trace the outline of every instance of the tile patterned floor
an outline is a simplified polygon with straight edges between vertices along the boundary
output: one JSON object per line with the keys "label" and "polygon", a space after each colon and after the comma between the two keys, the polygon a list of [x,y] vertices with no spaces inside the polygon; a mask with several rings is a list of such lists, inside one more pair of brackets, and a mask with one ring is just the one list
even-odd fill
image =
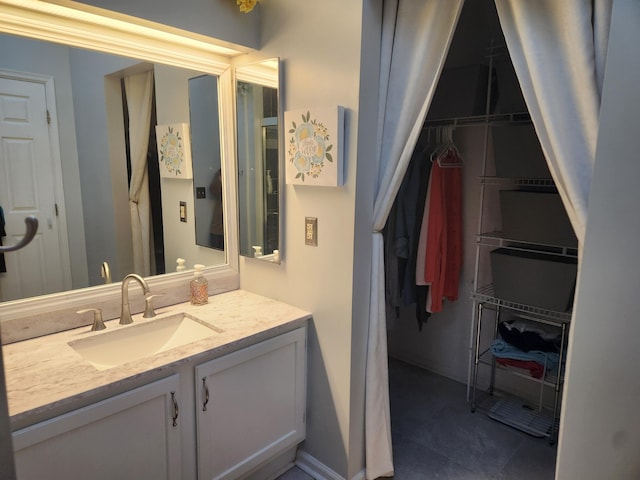
{"label": "tile patterned floor", "polygon": [[[466,402],[466,386],[454,381],[392,358],[389,363],[390,394],[393,448],[395,475],[393,480],[423,480],[432,479],[455,480],[554,480],[556,448],[549,445],[546,439],[535,438],[491,419],[481,412],[471,413]],[[295,467],[282,476],[279,480],[314,480],[310,476]]]}
{"label": "tile patterned floor", "polygon": [[479,480],[545,480],[554,478],[556,450],[546,439],[535,438],[489,418],[481,412],[471,413],[466,400],[466,386],[420,368],[392,359],[389,363],[390,393],[395,479],[400,480],[426,479]]}
{"label": "tile patterned floor", "polygon": [[278,480],[313,480],[313,478],[298,468],[296,466],[290,470],[285,473],[285,474],[278,478]]}

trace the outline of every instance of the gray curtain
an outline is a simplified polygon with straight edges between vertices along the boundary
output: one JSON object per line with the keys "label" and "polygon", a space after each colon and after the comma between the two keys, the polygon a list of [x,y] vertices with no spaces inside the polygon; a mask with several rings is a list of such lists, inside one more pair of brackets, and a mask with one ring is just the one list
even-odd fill
{"label": "gray curtain", "polygon": [[500,22],[522,91],[553,178],[556,184],[580,244],[584,238],[588,199],[595,156],[601,93],[613,0],[495,0]]}
{"label": "gray curtain", "polygon": [[383,476],[393,475],[393,466],[390,423],[385,304],[383,241],[381,233],[407,168],[434,93],[464,0],[384,0],[378,133],[379,173],[375,194],[370,311],[365,391],[366,478],[371,480]]}
{"label": "gray curtain", "polygon": [[134,271],[140,275],[147,276],[151,274],[151,264],[152,246],[150,204],[147,164],[147,156],[153,93],[153,72],[149,71],[141,74],[129,76],[124,79],[129,115],[129,137],[131,161],[131,178],[129,192],[129,201],[131,222]]}

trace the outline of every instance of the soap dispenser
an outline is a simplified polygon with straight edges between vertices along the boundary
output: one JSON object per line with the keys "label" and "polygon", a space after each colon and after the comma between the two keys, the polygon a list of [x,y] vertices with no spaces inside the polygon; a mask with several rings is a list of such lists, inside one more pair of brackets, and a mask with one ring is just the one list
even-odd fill
{"label": "soap dispenser", "polygon": [[202,270],[205,266],[201,264],[194,264],[194,277],[190,283],[190,300],[192,305],[202,305],[208,303],[208,281],[204,276]]}
{"label": "soap dispenser", "polygon": [[185,259],[181,258],[177,258],[176,262],[177,266],[176,267],[176,271],[179,272],[186,270],[185,261]]}
{"label": "soap dispenser", "polygon": [[270,194],[274,193],[273,190],[273,181],[270,170],[267,170],[266,179],[267,189],[267,193]]}

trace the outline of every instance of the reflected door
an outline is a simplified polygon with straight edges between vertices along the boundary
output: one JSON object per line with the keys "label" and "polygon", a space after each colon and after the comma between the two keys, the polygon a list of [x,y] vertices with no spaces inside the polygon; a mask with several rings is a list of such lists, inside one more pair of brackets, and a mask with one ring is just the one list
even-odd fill
{"label": "reflected door", "polygon": [[5,78],[0,78],[0,132],[1,140],[0,163],[0,205],[3,209],[6,224],[5,229],[8,236],[2,240],[7,244],[16,243],[25,233],[24,217],[34,214],[39,220],[39,227],[35,239],[22,250],[5,256],[7,273],[0,273],[0,300],[5,301],[45,294],[59,292],[65,289],[64,274],[70,271],[69,263],[62,260],[60,234],[67,235],[60,231],[59,212],[55,197],[55,180],[47,120],[48,116],[44,84]]}

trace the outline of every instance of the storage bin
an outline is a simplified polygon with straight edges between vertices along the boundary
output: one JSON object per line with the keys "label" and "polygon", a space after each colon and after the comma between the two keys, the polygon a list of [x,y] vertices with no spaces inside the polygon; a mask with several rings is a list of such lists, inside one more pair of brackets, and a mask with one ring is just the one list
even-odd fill
{"label": "storage bin", "polygon": [[502,231],[506,239],[518,240],[549,245],[554,245],[577,248],[577,239],[559,194],[555,193],[505,190],[499,192],[502,221]]}
{"label": "storage bin", "polygon": [[515,124],[511,125],[493,125],[492,133],[496,175],[499,177],[514,178],[552,178],[549,170],[535,130],[532,124]]}
{"label": "storage bin", "polygon": [[577,260],[574,258],[500,248],[490,252],[493,281],[494,294],[497,298],[516,303],[532,306],[554,311],[564,312],[570,309],[572,305],[577,271]]}

